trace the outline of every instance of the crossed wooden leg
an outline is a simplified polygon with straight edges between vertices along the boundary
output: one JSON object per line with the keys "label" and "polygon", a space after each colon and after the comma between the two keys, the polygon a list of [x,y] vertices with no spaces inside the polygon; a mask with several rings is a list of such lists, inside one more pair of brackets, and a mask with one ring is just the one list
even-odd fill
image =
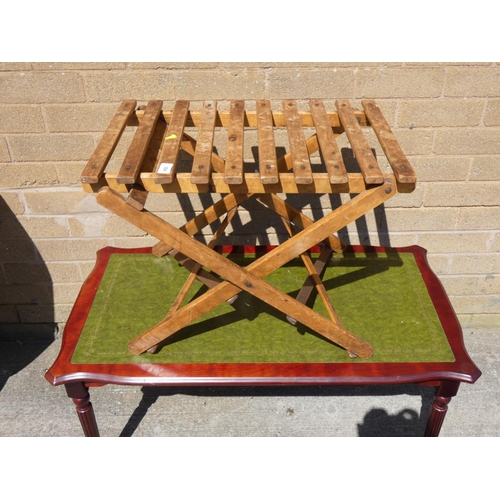
{"label": "crossed wooden leg", "polygon": [[389,179],[384,184],[366,191],[357,196],[344,205],[307,228],[253,263],[246,268],[241,268],[190,236],[147,211],[139,212],[128,204],[120,195],[108,188],[104,188],[97,194],[97,201],[117,215],[147,232],[188,257],[216,272],[227,280],[213,288],[128,344],[130,352],[137,354],[144,352],[242,290],[245,290],[286,314],[293,317],[321,335],[363,358],[370,357],[373,353],[372,347],[368,344],[291,297],[265,282],[262,278],[283,265],[393,196],[396,192],[395,187]]}

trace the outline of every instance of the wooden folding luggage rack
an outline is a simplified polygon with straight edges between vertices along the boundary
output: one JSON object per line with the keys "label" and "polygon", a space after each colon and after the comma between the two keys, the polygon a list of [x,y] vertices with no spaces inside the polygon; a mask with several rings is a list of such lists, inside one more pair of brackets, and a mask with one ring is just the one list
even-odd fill
{"label": "wooden folding luggage rack", "polygon": [[[120,106],[81,176],[82,187],[88,192],[98,192],[97,201],[115,214],[161,240],[152,250],[158,257],[168,253],[191,272],[165,319],[130,342],[129,351],[134,354],[154,351],[160,342],[222,303],[231,299],[244,290],[280,310],[292,324],[297,321],[344,348],[353,356],[368,358],[373,354],[372,346],[344,328],[319,276],[332,251],[341,252],[342,244],[334,234],[398,193],[409,193],[415,189],[416,175],[376,102],[372,100],[362,100],[363,111],[354,111],[347,100],[335,101],[336,111],[327,111],[321,100],[311,100],[308,111],[299,111],[296,101],[283,100],[283,111],[272,111],[270,101],[258,100],[254,111],[245,110],[245,101],[231,100],[229,111],[218,111],[216,101],[204,102],[201,111],[190,110],[190,101],[177,101],[172,111],[162,110],[163,101],[151,100],[146,107],[136,109],[136,101],[126,99]],[[225,258],[213,249],[240,205],[254,196],[280,216],[290,236],[288,240],[244,268]],[[144,208],[148,192],[163,193],[222,193],[221,199],[180,228],[176,228]],[[315,222],[280,197],[278,193],[306,193],[316,195],[328,193],[349,193],[357,195]],[[264,281],[265,276],[299,256],[310,275],[296,299]],[[118,173],[106,172],[106,167],[127,126],[136,116],[138,126]],[[244,132],[249,129],[257,129],[258,171],[244,172]],[[372,127],[392,169],[391,173],[382,172],[363,132],[363,127]],[[360,171],[348,174],[336,139],[345,132]],[[194,279],[200,279],[210,290],[181,308],[181,303]],[[207,246],[196,240],[192,236],[221,217],[225,217]],[[226,159],[213,152],[214,135],[217,126],[227,130]],[[275,128],[285,128],[288,134],[290,151],[278,158],[275,145]],[[329,314],[330,320],[305,305],[312,289],[316,289]],[[178,171],[179,156],[181,149],[193,157],[191,172]],[[323,172],[311,167],[310,155],[320,151]],[[323,248],[316,262],[312,262],[308,250],[320,243]],[[187,127],[198,127],[196,140],[185,132]],[[310,137],[305,138],[305,128],[316,130]]]}

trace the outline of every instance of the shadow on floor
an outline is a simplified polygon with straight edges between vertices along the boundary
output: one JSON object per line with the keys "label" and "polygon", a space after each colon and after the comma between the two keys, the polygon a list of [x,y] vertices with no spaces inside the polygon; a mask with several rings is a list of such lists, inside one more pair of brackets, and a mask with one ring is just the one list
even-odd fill
{"label": "shadow on floor", "polygon": [[327,387],[322,386],[304,387],[224,387],[202,388],[197,387],[189,388],[145,387],[141,389],[143,395],[142,399],[122,431],[119,437],[129,437],[133,435],[150,408],[160,397],[181,394],[193,396],[208,397],[297,397],[374,396],[382,396],[403,395],[420,396],[422,400],[420,415],[411,409],[404,409],[396,415],[390,415],[383,409],[372,409],[366,415],[362,424],[358,424],[358,433],[360,437],[416,437],[423,436],[434,396],[434,388],[411,385],[399,386]]}
{"label": "shadow on floor", "polygon": [[47,339],[38,339],[40,340],[20,341],[22,340],[12,341],[0,341],[0,392],[10,377],[21,371],[30,364],[52,344],[53,340]]}

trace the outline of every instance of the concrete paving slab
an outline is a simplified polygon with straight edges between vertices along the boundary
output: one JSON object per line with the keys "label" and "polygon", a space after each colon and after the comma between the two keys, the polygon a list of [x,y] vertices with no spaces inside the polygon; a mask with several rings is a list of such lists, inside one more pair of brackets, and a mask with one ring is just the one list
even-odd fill
{"label": "concrete paving slab", "polygon": [[[433,396],[434,388],[406,385],[385,387],[205,388],[146,388],[109,385],[91,389],[91,399],[102,436],[186,436],[333,437],[382,436],[422,436]],[[56,358],[61,340],[24,342],[0,342],[0,436],[24,437],[35,436],[83,436],[72,401],[67,397],[64,388],[51,386],[42,376]],[[458,395],[452,400],[440,436],[500,436],[500,330],[464,330],[465,344],[472,358],[484,375],[473,385],[462,384]]]}

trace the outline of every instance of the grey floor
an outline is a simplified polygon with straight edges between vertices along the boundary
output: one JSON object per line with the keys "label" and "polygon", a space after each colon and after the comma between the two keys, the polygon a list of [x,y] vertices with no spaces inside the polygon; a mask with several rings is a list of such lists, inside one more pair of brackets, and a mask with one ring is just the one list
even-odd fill
{"label": "grey floor", "polygon": [[[409,385],[387,387],[233,388],[189,388],[181,389],[108,386],[91,389],[91,399],[102,436],[221,436],[304,436],[329,437],[386,436],[422,436],[433,395],[433,389]],[[0,437],[79,436],[83,435],[72,401],[67,397],[63,387],[53,387],[44,378],[44,374],[54,361],[60,346],[60,339],[52,342],[35,341],[23,343],[6,341],[0,342]],[[442,437],[491,437],[500,436],[500,330],[464,330],[465,343],[470,355],[484,375],[473,385],[462,384],[458,394],[452,401],[441,432]]]}

